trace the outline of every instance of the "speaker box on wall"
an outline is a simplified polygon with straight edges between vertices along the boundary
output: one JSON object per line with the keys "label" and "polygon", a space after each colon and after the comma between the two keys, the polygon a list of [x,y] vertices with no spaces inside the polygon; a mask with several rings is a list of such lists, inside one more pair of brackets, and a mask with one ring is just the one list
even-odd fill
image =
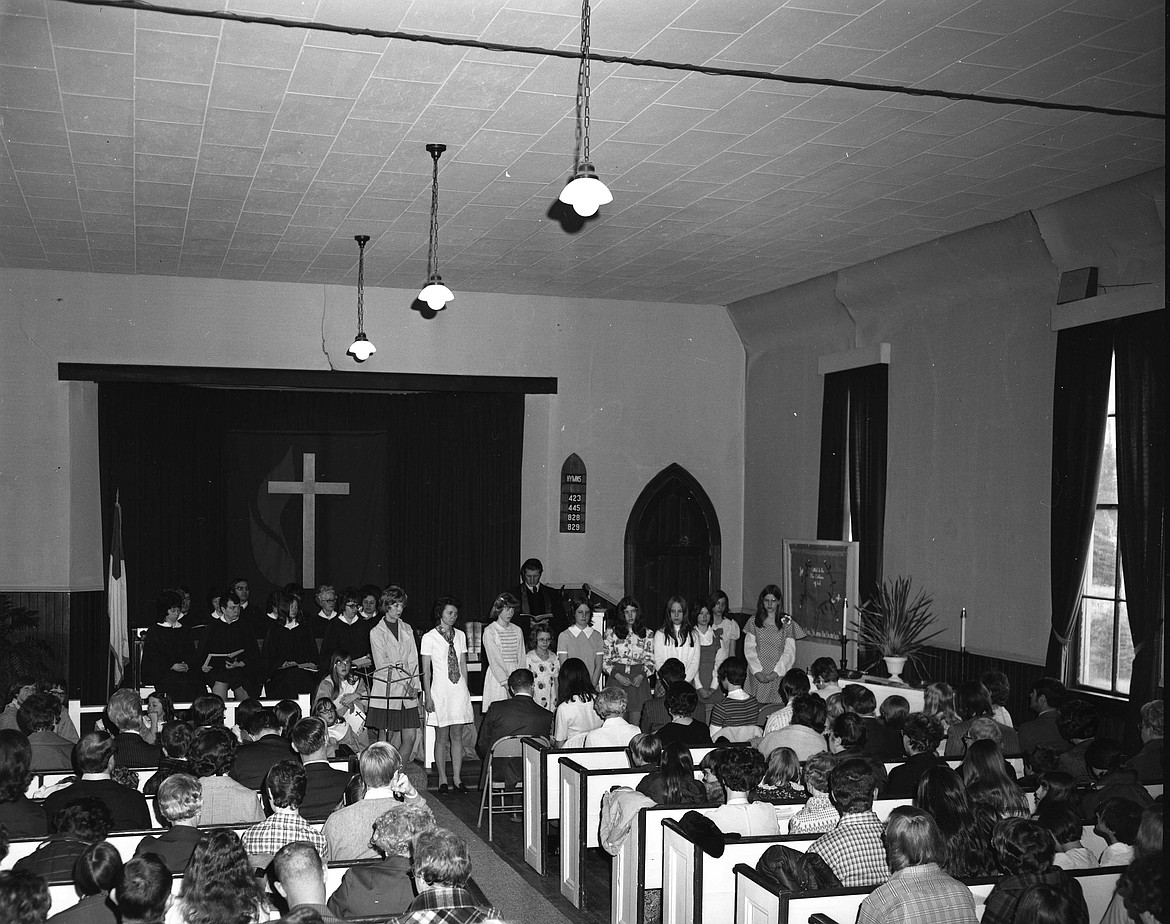
{"label": "speaker box on wall", "polygon": [[1062,304],[1096,296],[1098,292],[1098,267],[1085,267],[1062,273],[1058,291],[1057,304]]}

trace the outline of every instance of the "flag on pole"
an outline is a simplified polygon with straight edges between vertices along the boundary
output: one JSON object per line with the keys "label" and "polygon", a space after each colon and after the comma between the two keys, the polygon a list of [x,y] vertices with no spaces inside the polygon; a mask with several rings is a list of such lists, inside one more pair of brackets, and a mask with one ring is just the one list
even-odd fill
{"label": "flag on pole", "polygon": [[122,521],[119,495],[116,493],[108,586],[108,611],[110,626],[110,648],[114,663],[114,683],[116,687],[120,682],[129,656],[128,646],[127,589],[126,573],[122,539]]}

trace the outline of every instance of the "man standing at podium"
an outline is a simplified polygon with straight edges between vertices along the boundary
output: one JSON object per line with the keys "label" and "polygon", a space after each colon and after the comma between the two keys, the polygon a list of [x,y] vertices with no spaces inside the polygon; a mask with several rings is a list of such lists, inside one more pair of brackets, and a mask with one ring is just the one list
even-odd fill
{"label": "man standing at podium", "polygon": [[519,606],[513,622],[519,626],[528,641],[532,623],[543,618],[548,621],[554,640],[569,626],[560,592],[542,584],[543,565],[539,559],[531,558],[523,563],[521,570],[522,582],[513,592],[519,602]]}

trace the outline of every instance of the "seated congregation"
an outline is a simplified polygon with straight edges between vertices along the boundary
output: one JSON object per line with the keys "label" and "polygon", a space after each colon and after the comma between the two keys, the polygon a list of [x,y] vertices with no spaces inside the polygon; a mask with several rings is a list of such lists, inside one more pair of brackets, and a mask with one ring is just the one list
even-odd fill
{"label": "seated congregation", "polygon": [[[662,817],[657,819],[657,853],[647,839],[649,813],[677,808],[678,828],[714,857],[742,842],[758,878],[781,892],[862,891],[850,919],[867,922],[1161,921],[1163,702],[1142,708],[1142,750],[1128,755],[1118,740],[1100,736],[1093,706],[1046,677],[1029,692],[1036,718],[1017,724],[1008,711],[1007,678],[998,672],[926,686],[920,712],[896,691],[878,702],[871,685],[843,683],[830,658],[796,666],[800,627],[783,614],[781,591],[770,584],[741,628],[721,591],[696,606],[672,597],[659,630],[646,630],[637,601],[625,597],[599,632],[588,599],[572,600],[560,632],[548,614],[521,614],[517,594],[503,593],[493,603],[482,636],[484,686],[478,730],[468,679],[468,640],[455,599],[442,596],[431,609],[433,627],[420,638],[402,617],[407,597],[400,587],[317,592],[320,613],[300,644],[301,598],[292,587],[273,596],[261,633],[245,619],[246,581],[220,595],[199,646],[183,623],[190,595],[163,593],[142,668],[156,683],[149,691],[115,690],[95,728],[68,722],[62,682],[14,684],[0,722],[0,822],[5,860],[0,873],[0,920],[138,921],[494,920],[500,917],[470,878],[467,846],[442,827],[403,769],[433,734],[436,785],[431,798],[464,793],[464,754],[472,747],[505,792],[523,788],[528,757],[496,757],[500,743],[525,738],[556,766],[581,754],[581,772],[622,775],[587,805],[525,805],[507,810],[529,832],[554,819],[581,836],[581,852],[596,844],[616,859],[658,864],[654,875],[635,877],[639,924],[681,924],[663,873]],[[1101,867],[1121,873],[1103,915],[1092,918],[1078,875]],[[541,798],[560,801],[562,787],[549,785]],[[252,694],[275,692],[281,702],[268,705]],[[295,699],[308,693],[309,716]]]}

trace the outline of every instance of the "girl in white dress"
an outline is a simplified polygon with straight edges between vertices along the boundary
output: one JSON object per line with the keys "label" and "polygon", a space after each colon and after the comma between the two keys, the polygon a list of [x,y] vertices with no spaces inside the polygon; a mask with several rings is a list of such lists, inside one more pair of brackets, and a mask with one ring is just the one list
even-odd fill
{"label": "girl in white dress", "polygon": [[534,674],[534,702],[551,712],[556,709],[558,686],[558,680],[561,664],[559,659],[552,650],[552,632],[545,620],[536,623],[532,631],[532,649],[527,653],[526,666]]}
{"label": "girl in white dress", "polygon": [[487,670],[485,674],[482,699],[482,710],[485,715],[492,702],[508,700],[507,684],[509,675],[515,670],[525,667],[525,648],[522,630],[512,622],[519,601],[510,593],[502,593],[493,603],[489,623],[482,633],[482,642],[487,661]]}
{"label": "girl in white dress", "polygon": [[447,758],[450,753],[454,789],[461,793],[468,791],[461,779],[463,755],[463,726],[473,723],[473,712],[467,680],[467,638],[464,632],[455,628],[459,613],[457,601],[453,597],[443,596],[436,601],[434,608],[435,627],[424,636],[420,651],[426,709],[428,713],[428,723],[433,722],[436,728],[435,757],[437,767],[440,795],[450,791],[447,776]]}

